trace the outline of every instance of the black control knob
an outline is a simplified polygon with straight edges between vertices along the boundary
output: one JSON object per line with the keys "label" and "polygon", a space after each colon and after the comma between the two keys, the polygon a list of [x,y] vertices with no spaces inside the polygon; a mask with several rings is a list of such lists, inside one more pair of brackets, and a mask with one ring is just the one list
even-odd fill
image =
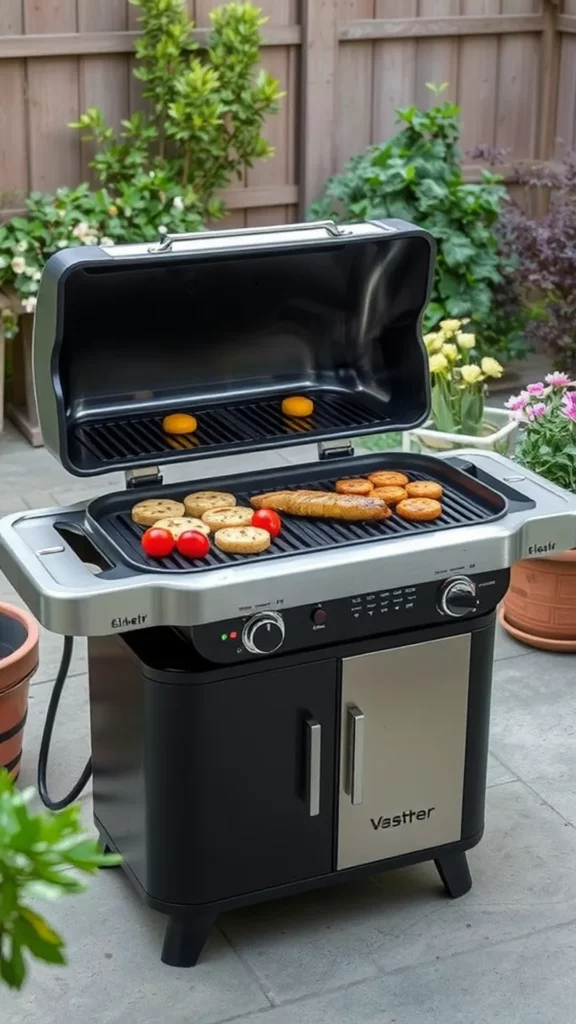
{"label": "black control knob", "polygon": [[478,604],[475,583],[467,577],[455,577],[443,585],[438,602],[439,611],[452,617],[462,617],[475,611]]}
{"label": "black control knob", "polygon": [[268,654],[273,653],[281,647],[285,637],[285,625],[282,617],[279,613],[271,612],[264,612],[256,615],[245,624],[242,633],[242,639],[245,647],[251,654]]}

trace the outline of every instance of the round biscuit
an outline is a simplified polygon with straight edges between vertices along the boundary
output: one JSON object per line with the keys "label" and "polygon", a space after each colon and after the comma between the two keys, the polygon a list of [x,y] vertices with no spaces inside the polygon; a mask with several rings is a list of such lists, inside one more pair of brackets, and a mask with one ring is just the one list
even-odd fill
{"label": "round biscuit", "polygon": [[336,493],[366,496],[370,495],[373,490],[374,486],[369,480],[357,478],[341,479],[336,481],[335,486]]}
{"label": "round biscuit", "polygon": [[236,499],[233,494],[227,492],[209,491],[199,491],[188,494],[184,499],[185,510],[187,515],[196,516],[201,516],[206,512],[210,510],[234,507],[236,504]]}
{"label": "round biscuit", "polygon": [[216,531],[214,538],[215,545],[221,550],[228,553],[249,554],[262,552],[268,549],[271,543],[271,536],[267,531],[256,527],[246,526],[248,527],[234,527],[224,528]]}
{"label": "round biscuit", "polygon": [[148,499],[137,503],[131,510],[131,516],[133,521],[142,526],[153,526],[160,520],[164,518],[171,517],[183,516],[185,512],[184,503],[170,499]]}
{"label": "round biscuit", "polygon": [[208,525],[210,529],[216,531],[223,528],[230,527],[247,526],[251,525],[254,510],[251,508],[236,506],[231,508],[210,509],[202,515],[202,521]]}
{"label": "round biscuit", "polygon": [[400,486],[390,485],[374,488],[371,494],[371,497],[375,497],[385,501],[390,505],[394,505],[407,498],[408,494],[406,489]]}
{"label": "round biscuit", "polygon": [[167,529],[175,540],[184,533],[188,531],[197,531],[202,533],[207,536],[210,532],[210,527],[199,518],[182,516],[170,517],[159,521],[155,524],[157,528],[162,528]]}
{"label": "round biscuit", "polygon": [[408,482],[408,477],[403,473],[395,471],[383,471],[377,471],[368,475],[368,479],[373,483],[375,487],[388,486],[405,486]]}
{"label": "round biscuit", "polygon": [[406,485],[406,489],[407,493],[410,498],[428,498],[438,500],[443,496],[443,487],[434,481],[414,481]]}
{"label": "round biscuit", "polygon": [[436,519],[442,515],[442,505],[436,499],[422,498],[409,498],[400,502],[396,507],[396,513],[403,518],[410,521],[431,521]]}

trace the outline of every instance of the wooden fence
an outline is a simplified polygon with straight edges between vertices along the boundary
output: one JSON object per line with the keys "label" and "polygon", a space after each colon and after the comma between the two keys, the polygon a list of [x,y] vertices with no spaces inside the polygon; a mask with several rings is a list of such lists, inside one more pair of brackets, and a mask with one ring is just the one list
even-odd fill
{"label": "wooden fence", "polygon": [[[230,225],[253,225],[291,220],[317,195],[327,177],[371,142],[383,140],[394,131],[394,109],[402,104],[431,102],[426,82],[450,82],[449,94],[462,105],[464,150],[480,142],[509,148],[514,159],[552,160],[565,147],[576,146],[576,0],[380,0],[258,0],[269,20],[265,30],[264,64],[286,90],[280,113],[271,120],[267,131],[277,150],[274,158],[251,171],[227,193]],[[99,105],[114,124],[142,104],[138,81],[131,76],[137,12],[126,0],[0,0],[0,192],[48,190],[88,178],[89,149],[66,125],[88,106]],[[189,0],[189,8],[203,38],[213,0]],[[4,208],[20,207],[22,200],[4,197]],[[472,180],[479,170],[471,166],[466,172]]]}

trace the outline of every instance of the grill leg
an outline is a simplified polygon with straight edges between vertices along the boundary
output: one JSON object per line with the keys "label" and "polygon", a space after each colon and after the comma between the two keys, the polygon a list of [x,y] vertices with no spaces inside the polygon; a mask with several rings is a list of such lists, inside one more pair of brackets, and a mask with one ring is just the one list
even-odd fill
{"label": "grill leg", "polygon": [[188,918],[169,917],[166,928],[161,958],[162,962],[172,967],[193,967],[197,962],[216,919],[214,914],[200,914],[193,917]]}
{"label": "grill leg", "polygon": [[471,890],[472,880],[465,852],[452,852],[436,860],[435,864],[443,884],[450,898],[458,898]]}

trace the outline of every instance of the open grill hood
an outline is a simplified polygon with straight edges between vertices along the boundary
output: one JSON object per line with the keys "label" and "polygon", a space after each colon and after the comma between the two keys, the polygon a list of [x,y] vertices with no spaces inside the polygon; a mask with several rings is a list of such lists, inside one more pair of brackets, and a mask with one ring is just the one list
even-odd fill
{"label": "open grill hood", "polygon": [[[330,222],[172,237],[157,245],[81,247],[56,254],[47,263],[40,287],[34,333],[34,376],[41,427],[46,447],[76,476],[86,476],[143,466],[410,428],[422,423],[429,414],[429,376],[420,323],[429,296],[435,245],[430,235],[402,221],[336,226]],[[199,423],[196,434],[171,438],[162,431],[162,418],[170,411],[194,413]],[[298,421],[280,413],[283,396],[305,394],[314,400],[314,414]]]}

